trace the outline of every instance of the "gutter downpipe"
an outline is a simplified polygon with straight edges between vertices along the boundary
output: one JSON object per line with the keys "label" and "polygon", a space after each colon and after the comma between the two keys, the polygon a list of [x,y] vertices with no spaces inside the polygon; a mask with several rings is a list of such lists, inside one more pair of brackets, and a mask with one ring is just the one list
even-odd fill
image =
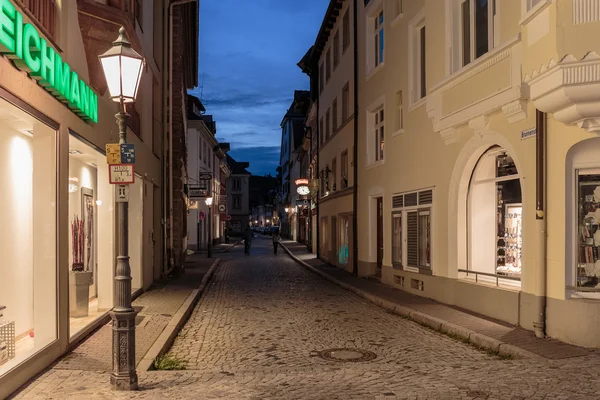
{"label": "gutter downpipe", "polygon": [[358,114],[359,110],[358,103],[359,96],[358,95],[358,39],[357,41],[358,29],[357,25],[358,19],[358,13],[357,0],[353,0],[353,49],[354,53],[353,57],[354,65],[354,115],[353,119],[354,129],[353,166],[353,230],[352,234],[353,246],[353,275],[358,277],[358,218],[357,214],[358,208]]}
{"label": "gutter downpipe", "polygon": [[320,134],[321,136],[319,118],[320,97],[321,93],[320,80],[320,70],[318,67],[318,59],[317,61],[316,75],[317,77],[317,87],[316,132],[317,132],[316,139],[316,175],[319,180],[319,184],[317,189],[316,204],[316,220],[317,224],[316,231],[316,258],[320,260],[320,216],[319,212],[321,183],[320,180],[322,178],[320,174],[320,167],[319,163],[320,155]]}
{"label": "gutter downpipe", "polygon": [[537,338],[545,338],[546,300],[547,266],[546,258],[547,246],[547,223],[545,217],[545,187],[544,182],[546,174],[545,168],[546,136],[546,113],[536,109],[536,224],[538,239],[538,275],[535,302],[535,319],[533,323],[534,331]]}
{"label": "gutter downpipe", "polygon": [[175,6],[196,2],[196,0],[176,0],[169,3],[169,8],[168,12],[169,18],[169,72],[168,70],[169,78],[168,82],[169,88],[169,104],[168,111],[169,115],[168,152],[168,179],[170,183],[169,186],[169,203],[169,259],[168,268],[165,275],[168,275],[174,268],[175,260],[174,258],[173,219],[173,148],[173,98],[173,38],[173,10]]}

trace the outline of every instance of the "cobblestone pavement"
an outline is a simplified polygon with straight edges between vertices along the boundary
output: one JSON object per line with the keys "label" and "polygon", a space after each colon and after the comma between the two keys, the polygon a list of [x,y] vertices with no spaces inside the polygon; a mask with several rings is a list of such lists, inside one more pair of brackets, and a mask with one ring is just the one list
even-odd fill
{"label": "cobblestone pavement", "polygon": [[[273,257],[270,239],[254,239],[251,256],[244,256],[242,247],[236,247],[225,257],[212,282],[170,350],[171,355],[188,363],[186,371],[153,371],[140,373],[140,391],[132,393],[111,392],[108,386],[108,374],[91,371],[49,370],[16,397],[30,399],[102,399],[123,398],[146,399],[446,399],[598,399],[600,391],[600,358],[594,354],[562,360],[503,360],[387,312],[305,270],[282,253]],[[367,362],[344,362],[328,361],[317,356],[317,351],[345,347],[373,351],[378,358]]]}

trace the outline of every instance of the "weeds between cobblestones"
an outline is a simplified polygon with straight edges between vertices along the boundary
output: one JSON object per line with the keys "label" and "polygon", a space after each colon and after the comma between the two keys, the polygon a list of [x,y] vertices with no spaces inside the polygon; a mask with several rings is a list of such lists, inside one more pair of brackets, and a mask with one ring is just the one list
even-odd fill
{"label": "weeds between cobblestones", "polygon": [[153,369],[156,370],[170,371],[177,370],[187,370],[187,361],[178,359],[174,357],[169,354],[165,354],[164,356],[158,357],[154,360],[153,365]]}

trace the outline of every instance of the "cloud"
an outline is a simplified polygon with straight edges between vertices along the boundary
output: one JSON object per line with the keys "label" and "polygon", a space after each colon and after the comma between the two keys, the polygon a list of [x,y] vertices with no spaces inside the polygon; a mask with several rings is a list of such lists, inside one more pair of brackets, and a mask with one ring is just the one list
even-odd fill
{"label": "cloud", "polygon": [[201,2],[199,50],[199,81],[202,86],[190,92],[201,98],[209,114],[213,115],[217,123],[217,138],[231,144],[231,153],[251,163],[250,170],[255,173],[273,172],[278,164],[281,135],[280,123],[293,99],[294,90],[308,90],[309,80],[296,65],[314,42],[328,4],[329,0],[303,0],[301,8],[297,2],[283,0],[256,0],[250,1],[221,0]]}
{"label": "cloud", "polygon": [[246,161],[250,162],[250,167],[247,169],[252,173],[258,175],[264,175],[268,173],[275,175],[277,166],[279,165],[279,156],[280,150],[279,146],[275,147],[272,146],[234,147],[235,141],[232,145],[232,149],[229,154],[238,161]]}

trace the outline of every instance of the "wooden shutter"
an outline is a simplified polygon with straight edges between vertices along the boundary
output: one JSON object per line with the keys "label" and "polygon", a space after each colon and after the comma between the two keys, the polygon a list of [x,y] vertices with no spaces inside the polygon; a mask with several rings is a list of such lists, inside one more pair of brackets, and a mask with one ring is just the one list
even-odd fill
{"label": "wooden shutter", "polygon": [[412,211],[407,213],[407,265],[418,267],[418,211]]}
{"label": "wooden shutter", "polygon": [[432,190],[427,190],[425,191],[421,191],[418,196],[419,198],[419,205],[432,204]]}
{"label": "wooden shutter", "polygon": [[392,208],[402,208],[404,205],[404,196],[402,195],[397,195],[392,197]]}

